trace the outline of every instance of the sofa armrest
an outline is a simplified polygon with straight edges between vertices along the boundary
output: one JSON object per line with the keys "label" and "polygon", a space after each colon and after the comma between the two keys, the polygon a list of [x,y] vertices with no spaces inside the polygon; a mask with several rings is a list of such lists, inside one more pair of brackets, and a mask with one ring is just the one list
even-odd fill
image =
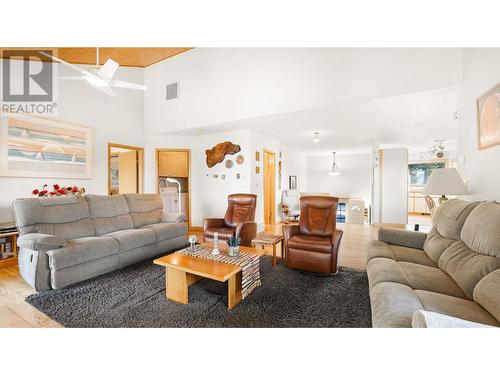
{"label": "sofa armrest", "polygon": [[241,240],[241,245],[244,246],[250,246],[251,244],[252,238],[253,240],[256,236],[257,232],[257,223],[252,221],[253,222],[243,222],[237,223],[235,232],[235,236],[240,238]]}
{"label": "sofa armrest", "polygon": [[339,248],[341,239],[342,239],[343,233],[343,231],[338,229],[335,229],[332,235],[332,241],[333,251],[337,252]]}
{"label": "sofa armrest", "polygon": [[412,328],[495,328],[494,326],[486,325],[438,313],[434,312],[421,310],[418,310],[414,312],[412,319]]}
{"label": "sofa armrest", "polygon": [[378,240],[396,245],[409,247],[419,249],[423,249],[423,245],[427,237],[427,234],[422,232],[405,230],[394,229],[384,228],[383,227],[379,229]]}
{"label": "sofa armrest", "polygon": [[21,248],[29,249],[30,250],[39,251],[55,249],[66,246],[67,242],[65,239],[56,236],[38,233],[30,233],[20,236],[17,240],[17,245]]}
{"label": "sofa armrest", "polygon": [[160,221],[164,223],[177,223],[184,222],[187,220],[186,219],[185,215],[181,213],[182,214],[167,213],[169,214],[162,214],[160,218]]}
{"label": "sofa armrest", "polygon": [[292,237],[299,234],[300,233],[299,226],[300,225],[284,225],[282,228],[284,239],[285,247],[287,242],[291,237]]}
{"label": "sofa armrest", "polygon": [[222,218],[205,218],[203,222],[203,229],[205,230],[212,227],[223,227],[225,226],[224,219]]}

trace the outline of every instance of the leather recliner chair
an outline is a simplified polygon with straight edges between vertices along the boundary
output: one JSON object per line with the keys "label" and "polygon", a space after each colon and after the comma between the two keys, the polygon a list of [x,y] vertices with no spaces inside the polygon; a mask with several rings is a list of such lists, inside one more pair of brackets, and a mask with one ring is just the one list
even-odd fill
{"label": "leather recliner chair", "polygon": [[251,241],[256,237],[257,227],[255,220],[255,213],[257,196],[253,194],[233,194],[228,196],[228,207],[224,218],[210,218],[204,219],[203,226],[203,236],[205,241],[209,240],[213,240],[214,235],[217,231],[219,240],[226,241],[233,236],[240,237],[242,246],[251,246]]}
{"label": "leather recliner chair", "polygon": [[300,200],[301,211],[299,225],[289,225],[283,226],[285,261],[287,267],[312,272],[326,274],[335,274],[337,271],[337,261],[338,251],[343,232],[336,229],[336,214],[338,201],[338,197],[322,196],[303,196]]}

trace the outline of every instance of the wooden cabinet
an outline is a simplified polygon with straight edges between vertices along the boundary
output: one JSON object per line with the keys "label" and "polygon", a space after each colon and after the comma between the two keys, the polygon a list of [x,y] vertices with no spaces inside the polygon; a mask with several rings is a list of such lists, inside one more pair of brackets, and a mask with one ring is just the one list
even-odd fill
{"label": "wooden cabinet", "polygon": [[188,152],[184,151],[158,151],[158,172],[159,176],[178,177],[188,177],[189,171],[189,167]]}

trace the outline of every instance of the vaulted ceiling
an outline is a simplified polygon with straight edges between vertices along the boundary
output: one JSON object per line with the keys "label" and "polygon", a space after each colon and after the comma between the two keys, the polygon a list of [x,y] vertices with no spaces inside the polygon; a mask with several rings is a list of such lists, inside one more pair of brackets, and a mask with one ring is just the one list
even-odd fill
{"label": "vaulted ceiling", "polygon": [[[191,49],[191,47],[148,48],[135,48],[99,47],[99,65],[103,64],[110,58],[117,62],[121,67],[146,67],[184,52]],[[54,55],[68,62],[76,64],[87,64],[96,65],[97,47],[91,47],[78,48],[58,47],[30,48],[16,48],[1,48],[0,50],[29,50],[37,49],[52,50]]]}

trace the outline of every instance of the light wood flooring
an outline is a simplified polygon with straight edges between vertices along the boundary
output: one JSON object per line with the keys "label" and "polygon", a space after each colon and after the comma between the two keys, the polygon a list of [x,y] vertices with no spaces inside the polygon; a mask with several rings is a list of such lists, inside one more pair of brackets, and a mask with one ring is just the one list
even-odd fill
{"label": "light wood flooring", "polygon": [[[49,328],[61,327],[61,325],[51,319],[24,301],[25,297],[34,293],[34,290],[21,279],[17,265],[4,268],[0,268],[0,327],[51,327]],[[378,230],[376,227],[368,225],[344,224],[338,224],[338,228],[344,230],[344,234],[341,242],[340,251],[339,264],[346,267],[362,269],[366,269],[365,254],[365,248],[370,241],[376,238]],[[271,233],[281,233],[281,224],[266,226],[265,231]],[[266,247],[267,254],[272,256],[272,247]],[[281,256],[281,249],[278,245],[277,253]],[[200,235],[200,232],[193,232],[193,234]]]}

